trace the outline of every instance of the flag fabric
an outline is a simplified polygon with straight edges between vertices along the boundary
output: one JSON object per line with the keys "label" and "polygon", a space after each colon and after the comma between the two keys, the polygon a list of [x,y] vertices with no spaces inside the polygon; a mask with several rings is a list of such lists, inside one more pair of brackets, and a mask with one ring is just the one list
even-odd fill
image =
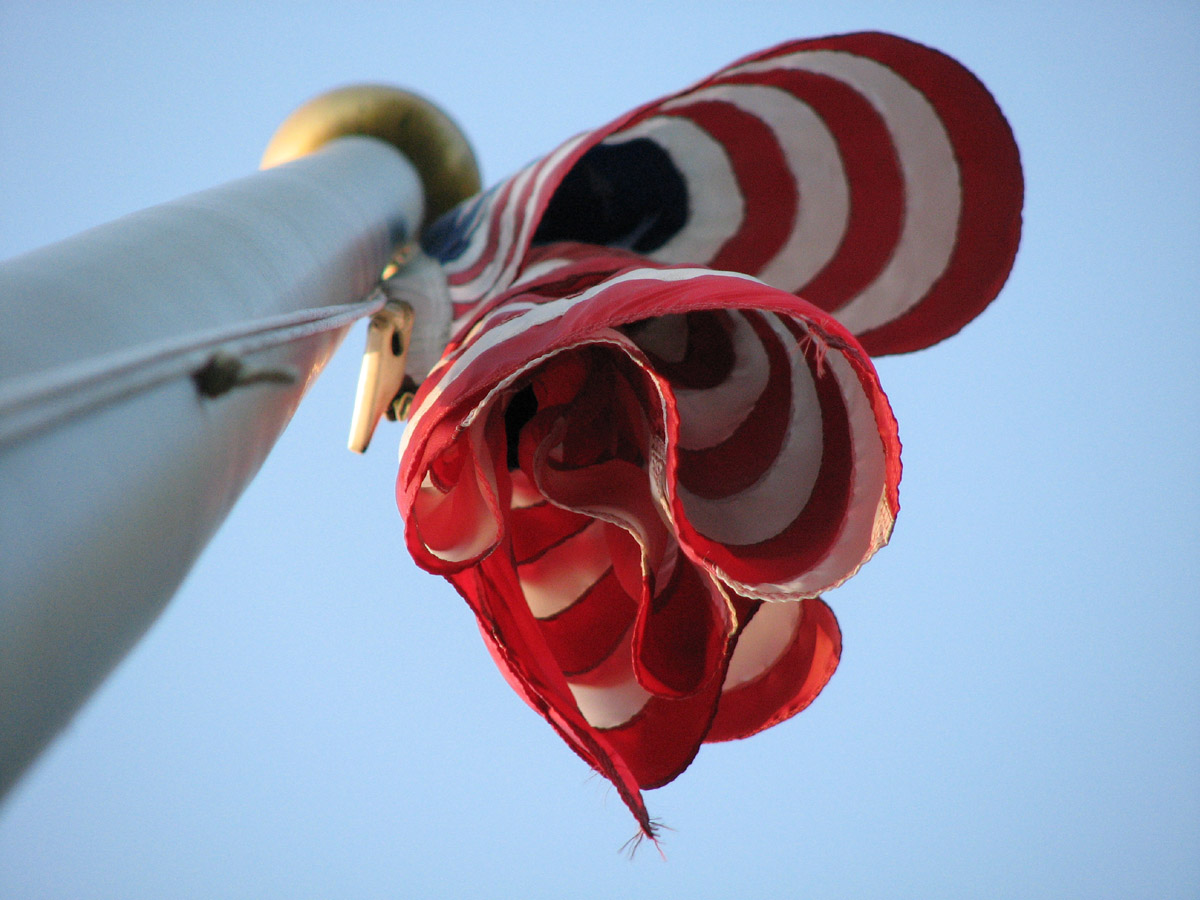
{"label": "flag fabric", "polygon": [[1021,225],[1022,175],[1014,136],[990,94],[968,70],[937,51],[888,34],[858,34],[783,44],[735,63],[689,89],[641,107],[602,128],[572,138],[550,154],[436,222],[425,237],[426,247],[446,267],[457,314],[464,317],[479,302],[504,291],[527,269],[529,248],[563,239],[627,248],[658,262],[692,264],[750,274],[834,313],[873,355],[918,350],[955,333],[990,302],[1005,281],[1015,254]]}
{"label": "flag fabric", "polygon": [[474,610],[486,644],[510,684],[579,755],[614,784],[647,836],[655,833],[640,792],[669,782],[689,765],[702,742],[745,737],[792,716],[813,701],[838,666],[842,636],[822,593],[844,582],[888,540],[899,505],[900,449],[896,425],[869,356],[922,349],[957,332],[995,297],[1011,268],[1020,234],[1022,175],[1013,135],[987,90],[959,64],[934,50],[885,34],[859,34],[790,43],[745,58],[684,91],[641,107],[602,128],[581,135],[436,222],[424,236],[425,249],[445,266],[456,320],[450,344],[417,393],[403,441],[397,494],[412,557],[451,582]]}

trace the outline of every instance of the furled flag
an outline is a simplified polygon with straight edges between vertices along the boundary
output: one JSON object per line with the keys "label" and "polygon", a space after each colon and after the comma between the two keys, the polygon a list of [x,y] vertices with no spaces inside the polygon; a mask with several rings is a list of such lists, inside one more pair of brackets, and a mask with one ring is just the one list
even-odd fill
{"label": "furled flag", "polygon": [[922,349],[957,332],[994,298],[1008,275],[1018,244],[1023,187],[1018,152],[1010,130],[988,91],[957,62],[929,48],[886,34],[858,34],[788,43],[739,61],[694,86],[568,141],[549,155],[438,220],[425,235],[425,248],[447,271],[455,319],[452,341],[417,393],[402,446],[398,493],[410,551],[420,565],[449,579],[474,610],[486,644],[511,685],[583,759],[613,783],[648,837],[655,833],[640,791],[670,782],[690,764],[702,742],[745,737],[795,715],[816,697],[837,667],[842,642],[835,617],[819,595],[845,581],[888,540],[898,508],[900,447],[893,417],[869,356]]}

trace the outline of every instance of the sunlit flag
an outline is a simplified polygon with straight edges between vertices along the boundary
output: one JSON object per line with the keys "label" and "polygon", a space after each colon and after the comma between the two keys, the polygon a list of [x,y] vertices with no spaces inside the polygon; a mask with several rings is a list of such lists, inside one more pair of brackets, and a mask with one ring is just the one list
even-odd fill
{"label": "sunlit flag", "polygon": [[745,737],[798,713],[819,693],[837,666],[842,637],[821,593],[851,577],[889,538],[898,508],[900,449],[895,422],[869,356],[922,349],[957,332],[994,298],[1007,276],[1019,241],[1023,178],[1012,133],[986,89],[955,60],[888,34],[861,34],[790,43],[746,58],[688,89],[584,134],[434,223],[425,248],[447,268],[455,316],[454,337],[416,396],[402,448],[398,493],[410,550],[419,564],[448,578],[470,604],[497,665],[520,695],[595,769],[612,781],[648,836],[655,831],[639,791],[668,783],[688,766],[702,742]]}

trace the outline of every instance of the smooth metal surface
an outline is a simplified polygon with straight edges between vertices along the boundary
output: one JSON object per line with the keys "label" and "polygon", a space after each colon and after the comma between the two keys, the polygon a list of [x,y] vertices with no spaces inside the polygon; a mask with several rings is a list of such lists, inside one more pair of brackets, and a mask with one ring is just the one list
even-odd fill
{"label": "smooth metal surface", "polygon": [[[282,431],[307,388],[354,320],[383,306],[377,283],[392,254],[418,230],[424,200],[414,168],[394,149],[372,138],[343,138],[296,162],[133,215],[0,265],[0,793],[5,792],[155,619]],[[230,385],[202,391],[195,377],[214,361],[232,371]]]}

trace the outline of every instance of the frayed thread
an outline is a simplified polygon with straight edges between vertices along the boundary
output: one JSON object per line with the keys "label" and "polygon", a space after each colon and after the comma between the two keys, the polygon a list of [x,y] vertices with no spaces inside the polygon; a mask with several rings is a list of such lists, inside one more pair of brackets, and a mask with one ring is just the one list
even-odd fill
{"label": "frayed thread", "polygon": [[829,347],[828,342],[821,336],[815,333],[814,328],[806,323],[800,323],[804,330],[804,334],[797,342],[803,354],[806,358],[811,356],[815,365],[815,371],[818,378],[824,377],[825,371],[825,360]]}
{"label": "frayed thread", "polygon": [[662,830],[673,831],[675,830],[665,825],[659,820],[648,820],[648,826],[642,828],[633,836],[622,845],[619,852],[632,861],[645,840],[648,839],[653,843],[663,862],[668,861],[660,840]]}

